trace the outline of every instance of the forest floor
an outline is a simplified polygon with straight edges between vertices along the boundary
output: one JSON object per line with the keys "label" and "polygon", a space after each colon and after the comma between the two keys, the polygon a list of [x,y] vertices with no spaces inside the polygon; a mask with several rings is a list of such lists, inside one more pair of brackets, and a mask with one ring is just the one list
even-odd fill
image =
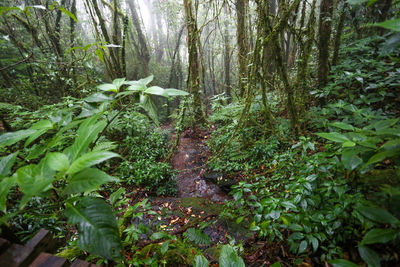
{"label": "forest floor", "polygon": [[[206,256],[212,261],[218,262],[218,253],[217,244],[228,244],[233,238],[238,242],[245,242],[249,240],[254,236],[248,229],[250,222],[246,219],[240,224],[236,223],[235,219],[220,216],[224,209],[224,202],[230,199],[230,196],[215,184],[204,179],[202,174],[205,170],[204,165],[209,155],[206,141],[211,132],[198,129],[184,131],[180,138],[180,143],[172,159],[172,167],[178,171],[177,179],[178,197],[167,197],[149,198],[150,208],[153,212],[145,212],[142,220],[137,219],[132,223],[139,224],[141,221],[152,229],[155,227],[163,229],[172,235],[179,235],[184,233],[190,228],[201,229],[203,233],[209,237],[208,241],[201,244],[197,244]],[[174,131],[168,126],[164,126],[163,129],[171,132],[171,139],[176,138]],[[151,242],[148,238],[152,233],[143,238],[142,245],[145,245]]]}

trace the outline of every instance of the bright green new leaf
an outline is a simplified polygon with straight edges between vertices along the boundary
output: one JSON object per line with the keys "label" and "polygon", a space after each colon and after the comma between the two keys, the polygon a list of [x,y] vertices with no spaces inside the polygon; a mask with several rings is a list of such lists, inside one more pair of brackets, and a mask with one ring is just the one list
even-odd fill
{"label": "bright green new leaf", "polygon": [[107,151],[94,151],[85,154],[80,157],[73,162],[67,172],[67,173],[71,175],[75,173],[79,172],[87,168],[100,163],[114,157],[119,157],[119,155],[115,153]]}
{"label": "bright green new leaf", "polygon": [[59,7],[59,10],[70,17],[71,18],[76,22],[78,22],[78,21],[75,15],[69,11],[62,7]]}
{"label": "bright green new leaf", "polygon": [[379,267],[381,266],[379,255],[373,250],[367,247],[368,246],[362,246],[362,245],[358,247],[358,250],[361,257],[364,261],[364,262],[368,264],[368,266]]}
{"label": "bright green new leaf", "polygon": [[118,87],[116,85],[108,83],[106,83],[104,84],[98,85],[97,88],[103,91],[107,91],[118,92]]}
{"label": "bright green new leaf", "polygon": [[121,243],[118,225],[115,217],[109,205],[103,200],[99,198],[89,197],[84,197],[78,204],[74,205],[68,203],[66,204],[67,208],[65,214],[70,224],[77,225],[79,235],[78,242],[78,246],[82,249],[86,250],[91,253],[110,259],[120,256]]}
{"label": "bright green new leaf", "polygon": [[78,173],[73,175],[68,179],[68,183],[64,191],[65,194],[74,194],[93,191],[97,189],[102,185],[106,183],[119,180],[113,177],[102,171],[95,168],[88,168]]}

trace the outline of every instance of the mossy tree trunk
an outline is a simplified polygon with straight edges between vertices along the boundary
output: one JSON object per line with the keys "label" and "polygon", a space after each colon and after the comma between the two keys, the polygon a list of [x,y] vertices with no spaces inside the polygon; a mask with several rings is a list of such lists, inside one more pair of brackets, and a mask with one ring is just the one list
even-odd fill
{"label": "mossy tree trunk", "polygon": [[244,98],[247,83],[245,79],[247,78],[247,72],[249,48],[248,27],[247,22],[248,4],[248,0],[236,0],[237,27],[237,34],[238,56],[238,64],[239,68],[238,79],[238,84],[240,92],[240,96]]}
{"label": "mossy tree trunk", "polygon": [[197,22],[194,16],[192,8],[192,0],[184,0],[184,5],[186,22],[187,34],[187,42],[189,58],[189,64],[187,85],[188,89],[193,95],[193,106],[194,118],[197,123],[201,124],[205,123],[205,118],[202,107],[202,102],[200,94],[200,72],[199,57],[198,42],[199,38],[198,35]]}
{"label": "mossy tree trunk", "polygon": [[319,88],[323,88],[327,84],[329,71],[330,42],[331,36],[332,26],[333,0],[321,0],[320,5],[319,25],[318,56],[318,84]]}

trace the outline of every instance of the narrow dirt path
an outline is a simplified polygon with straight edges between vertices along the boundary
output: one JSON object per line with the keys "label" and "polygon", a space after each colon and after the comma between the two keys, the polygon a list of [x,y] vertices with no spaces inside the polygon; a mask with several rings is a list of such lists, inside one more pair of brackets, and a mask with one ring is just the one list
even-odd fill
{"label": "narrow dirt path", "polygon": [[204,170],[198,167],[202,166],[207,158],[206,154],[208,150],[206,144],[206,138],[209,134],[208,132],[197,129],[195,131],[191,130],[188,130],[181,135],[180,144],[173,158],[172,163],[172,167],[180,171],[180,172],[177,178],[179,197],[199,197],[219,202],[227,200],[228,198],[227,194],[220,189],[217,185],[204,180],[200,175]]}

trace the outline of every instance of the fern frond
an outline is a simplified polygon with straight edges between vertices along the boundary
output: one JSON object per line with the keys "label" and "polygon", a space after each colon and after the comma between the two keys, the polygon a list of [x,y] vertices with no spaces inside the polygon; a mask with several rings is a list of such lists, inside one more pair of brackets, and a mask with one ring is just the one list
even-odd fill
{"label": "fern frond", "polygon": [[192,228],[189,228],[185,233],[186,238],[197,245],[202,245],[209,246],[211,243],[211,241],[208,235],[204,233],[200,230]]}

